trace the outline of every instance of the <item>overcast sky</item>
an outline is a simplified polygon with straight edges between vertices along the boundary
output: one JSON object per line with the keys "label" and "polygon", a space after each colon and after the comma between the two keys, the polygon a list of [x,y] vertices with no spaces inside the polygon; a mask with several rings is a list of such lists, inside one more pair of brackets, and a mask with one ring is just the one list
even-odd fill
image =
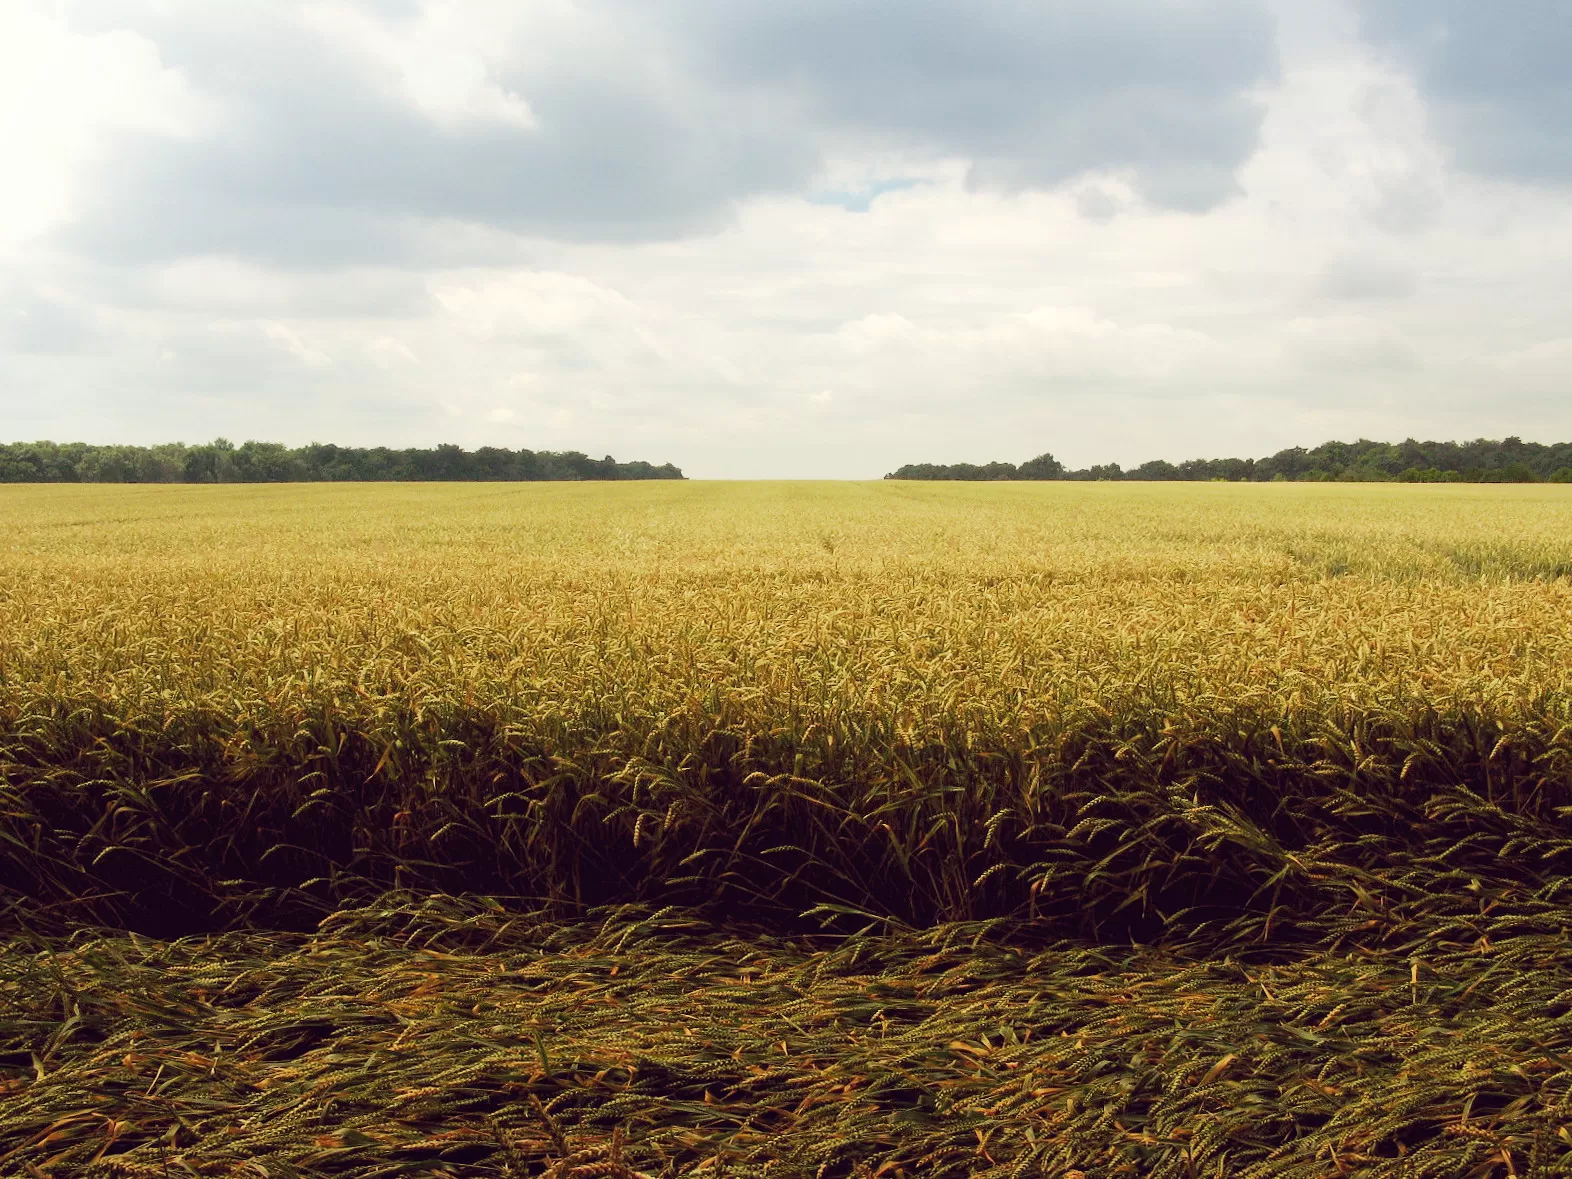
{"label": "overcast sky", "polygon": [[875,477],[907,461],[1023,460],[1047,449],[1072,465],[1268,452],[1338,438],[1572,437],[1572,23],[1562,0],[706,0],[3,0],[0,35],[0,440],[237,440],[561,448],[678,463],[693,477]]}

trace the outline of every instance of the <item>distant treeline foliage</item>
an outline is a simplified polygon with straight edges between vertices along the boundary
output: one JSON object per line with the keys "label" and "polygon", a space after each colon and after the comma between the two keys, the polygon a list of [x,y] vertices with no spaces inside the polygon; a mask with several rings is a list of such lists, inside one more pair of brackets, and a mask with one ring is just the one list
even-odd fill
{"label": "distant treeline foliage", "polygon": [[45,442],[0,444],[0,482],[230,483],[247,482],[396,481],[543,481],[683,479],[682,471],[670,463],[657,466],[641,461],[619,463],[610,456],[597,460],[575,451],[555,452],[483,447],[470,452],[449,443],[430,449],[357,448],[315,443],[293,449],[278,443],[248,441],[238,447],[223,438],[207,444],[168,443],[149,447]]}
{"label": "distant treeline foliage", "polygon": [[991,480],[1284,481],[1519,482],[1572,482],[1572,443],[1540,444],[1509,437],[1501,441],[1481,439],[1461,443],[1407,440],[1396,444],[1371,441],[1327,442],[1313,449],[1290,448],[1263,459],[1194,459],[1177,464],[1155,459],[1127,471],[1114,463],[1070,471],[1047,452],[1018,466],[1011,463],[909,464],[888,475],[886,479],[987,481]]}

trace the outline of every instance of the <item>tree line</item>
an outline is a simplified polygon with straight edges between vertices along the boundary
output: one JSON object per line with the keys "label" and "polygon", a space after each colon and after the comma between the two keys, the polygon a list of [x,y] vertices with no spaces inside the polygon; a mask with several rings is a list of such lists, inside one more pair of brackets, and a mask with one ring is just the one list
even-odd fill
{"label": "tree line", "polygon": [[174,443],[146,446],[43,442],[0,444],[0,482],[229,483],[348,481],[537,481],[683,479],[682,471],[670,463],[656,466],[644,461],[618,462],[610,456],[597,460],[577,451],[555,452],[482,447],[470,452],[450,443],[423,449],[360,448],[314,443],[294,449],[278,443],[248,441],[238,446],[222,438],[199,446]]}
{"label": "tree line", "polygon": [[1464,442],[1406,441],[1390,444],[1363,439],[1353,442],[1327,442],[1312,449],[1291,448],[1262,459],[1193,459],[1177,464],[1155,459],[1125,471],[1116,462],[1071,471],[1047,452],[1018,466],[1007,462],[980,464],[907,464],[884,478],[900,480],[1233,481],[1572,482],[1572,443],[1543,444],[1526,442],[1515,436],[1499,440],[1480,439]]}

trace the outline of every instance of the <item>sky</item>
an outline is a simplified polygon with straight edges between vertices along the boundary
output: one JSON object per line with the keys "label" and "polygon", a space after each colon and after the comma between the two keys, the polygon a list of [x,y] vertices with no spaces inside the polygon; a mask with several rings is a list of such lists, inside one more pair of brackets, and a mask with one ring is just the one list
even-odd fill
{"label": "sky", "polygon": [[0,19],[0,440],[336,442],[347,445],[528,447],[676,463],[691,477],[877,477],[905,462],[1016,461],[1048,451],[1070,465],[1265,453],[1337,438],[1572,438],[1572,19],[1556,0],[802,0],[4,0]]}

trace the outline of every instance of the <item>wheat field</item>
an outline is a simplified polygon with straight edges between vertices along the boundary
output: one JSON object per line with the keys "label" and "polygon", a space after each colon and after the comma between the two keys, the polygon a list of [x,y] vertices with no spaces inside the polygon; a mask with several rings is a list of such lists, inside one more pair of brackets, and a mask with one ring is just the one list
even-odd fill
{"label": "wheat field", "polygon": [[1559,486],[884,484],[609,484],[12,487],[0,501],[0,1174],[513,1175],[1528,1175],[1572,1170],[1572,489]]}

